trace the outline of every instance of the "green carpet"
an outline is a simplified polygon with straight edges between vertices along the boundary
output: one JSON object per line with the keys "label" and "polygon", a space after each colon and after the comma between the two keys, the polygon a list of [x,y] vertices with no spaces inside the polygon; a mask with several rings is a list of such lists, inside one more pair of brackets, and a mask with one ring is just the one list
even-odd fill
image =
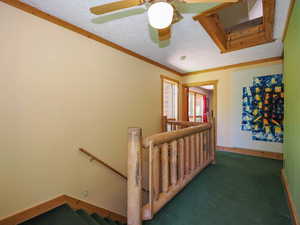
{"label": "green carpet", "polygon": [[280,161],[222,152],[217,152],[217,164],[210,166],[201,173],[180,193],[159,212],[155,216],[153,220],[144,222],[144,225],[291,225],[290,215],[284,193],[280,178],[280,170],[282,167],[282,162]]}
{"label": "green carpet", "polygon": [[19,225],[87,225],[82,218],[78,215],[66,204],[63,205],[58,207],[48,212],[29,220]]}
{"label": "green carpet", "polygon": [[20,224],[18,225],[124,225],[118,221],[114,221],[108,218],[104,218],[97,214],[94,214],[90,215],[85,211],[81,209],[76,211],[72,209],[66,204],[63,205],[58,207],[48,212]]}
{"label": "green carpet", "polygon": [[[222,152],[217,152],[217,164],[210,166],[197,176],[193,181],[156,215],[153,220],[144,222],[144,225],[291,225],[290,217],[282,185],[280,179],[280,170],[283,166],[281,161],[265,159]],[[65,204],[39,216],[25,222],[19,225],[122,225],[119,222],[104,218],[97,214],[90,215],[83,210],[79,210],[75,211]]]}

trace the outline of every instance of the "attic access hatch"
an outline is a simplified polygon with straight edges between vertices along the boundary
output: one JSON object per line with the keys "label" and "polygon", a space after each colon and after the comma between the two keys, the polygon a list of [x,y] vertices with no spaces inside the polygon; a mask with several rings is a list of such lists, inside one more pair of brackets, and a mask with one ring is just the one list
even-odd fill
{"label": "attic access hatch", "polygon": [[193,17],[193,19],[199,22],[204,28],[222,52],[220,53],[225,53],[263,44],[274,41],[273,36],[273,31],[275,7],[275,0],[241,0],[236,3],[226,3],[222,4]]}

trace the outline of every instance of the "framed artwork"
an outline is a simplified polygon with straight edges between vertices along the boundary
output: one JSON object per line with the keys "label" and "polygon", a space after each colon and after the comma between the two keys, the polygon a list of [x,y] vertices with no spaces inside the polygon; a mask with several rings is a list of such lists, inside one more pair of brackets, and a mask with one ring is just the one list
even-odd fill
{"label": "framed artwork", "polygon": [[284,107],[284,90],[283,79],[282,74],[274,74],[276,75],[271,75],[255,77],[253,78],[253,82],[251,86],[243,88],[242,99],[242,118],[241,129],[244,131],[248,131],[252,133],[252,139],[258,141],[278,142],[281,143],[283,142],[283,129]]}

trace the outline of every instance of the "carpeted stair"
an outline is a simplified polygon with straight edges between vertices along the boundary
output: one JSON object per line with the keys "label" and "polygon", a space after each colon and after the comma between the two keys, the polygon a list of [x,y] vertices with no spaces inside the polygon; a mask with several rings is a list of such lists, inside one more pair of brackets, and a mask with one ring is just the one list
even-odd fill
{"label": "carpeted stair", "polygon": [[69,205],[65,204],[63,205],[58,207],[48,212],[38,216],[20,224],[18,225],[124,225],[118,221],[114,221],[109,218],[105,218],[99,215],[94,213],[95,214],[90,215],[85,211],[81,209],[74,211]]}

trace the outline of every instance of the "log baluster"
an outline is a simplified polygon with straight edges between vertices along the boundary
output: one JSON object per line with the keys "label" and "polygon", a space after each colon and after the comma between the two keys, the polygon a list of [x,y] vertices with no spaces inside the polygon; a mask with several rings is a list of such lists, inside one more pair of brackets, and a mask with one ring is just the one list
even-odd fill
{"label": "log baluster", "polygon": [[178,173],[179,171],[178,175],[180,180],[182,181],[184,178],[184,139],[182,138],[180,139],[179,140],[179,147],[178,151],[179,157],[179,166]]}
{"label": "log baluster", "polygon": [[153,149],[153,196],[154,200],[157,200],[159,198],[160,190],[160,150],[158,146],[156,144]]}
{"label": "log baluster", "polygon": [[204,163],[206,163],[207,159],[207,135],[205,134],[207,134],[205,130],[203,133],[204,150]]}
{"label": "log baluster", "polygon": [[209,135],[209,131],[206,131],[206,136],[207,150],[207,161],[211,160],[210,159],[210,144]]}
{"label": "log baluster", "polygon": [[177,141],[175,140],[171,142],[171,183],[172,185],[176,185],[177,181]]}
{"label": "log baluster", "polygon": [[205,130],[205,147],[206,145],[205,149],[206,147],[206,153],[205,151],[206,155],[206,161],[210,160],[209,159],[209,145],[207,132]]}
{"label": "log baluster", "polygon": [[207,142],[206,140],[207,144],[207,161],[210,160],[210,146],[209,133],[210,132],[206,131],[206,138]]}
{"label": "log baluster", "polygon": [[190,157],[190,166],[192,172],[195,168],[195,137],[196,136],[192,135],[190,137],[190,154],[191,152]]}
{"label": "log baluster", "polygon": [[196,157],[195,155],[196,159],[196,167],[199,167],[200,165],[200,145],[199,141],[200,141],[199,137],[199,133],[196,133],[195,136],[196,148],[195,146]]}
{"label": "log baluster", "polygon": [[190,161],[190,143],[189,136],[188,136],[184,138],[185,146],[185,174],[189,174],[190,172],[190,163],[189,165]]}
{"label": "log baluster", "polygon": [[168,192],[169,186],[169,147],[168,143],[164,143],[162,146],[161,152],[162,160],[162,191],[164,192]]}
{"label": "log baluster", "polygon": [[201,159],[201,166],[203,166],[205,161],[204,146],[204,132],[201,132],[200,135],[200,145]]}

